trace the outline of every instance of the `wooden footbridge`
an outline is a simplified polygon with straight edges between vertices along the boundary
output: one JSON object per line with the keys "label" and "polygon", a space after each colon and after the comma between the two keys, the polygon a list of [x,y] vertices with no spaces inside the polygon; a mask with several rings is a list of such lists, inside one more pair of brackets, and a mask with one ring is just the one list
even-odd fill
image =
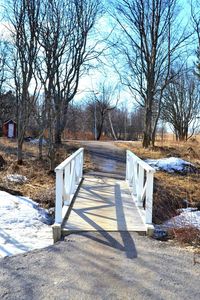
{"label": "wooden footbridge", "polygon": [[54,242],[60,240],[62,236],[77,232],[104,231],[112,232],[113,231],[130,231],[143,232],[151,235],[153,231],[152,218],[153,196],[153,178],[155,170],[131,152],[127,150],[126,157],[126,176],[125,180],[111,178],[107,177],[87,175],[83,177],[83,169],[84,149],[82,147],[64,161],[55,169],[56,175],[56,194],[55,217],[55,223],[53,226],[53,234]]}

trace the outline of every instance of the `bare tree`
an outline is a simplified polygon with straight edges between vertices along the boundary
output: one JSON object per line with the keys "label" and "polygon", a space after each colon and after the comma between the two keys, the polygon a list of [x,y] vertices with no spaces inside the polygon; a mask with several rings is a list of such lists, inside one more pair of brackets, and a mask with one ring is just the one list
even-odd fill
{"label": "bare tree", "polygon": [[6,75],[6,65],[8,57],[8,49],[7,44],[4,40],[0,40],[0,94],[4,93],[3,92],[3,88],[5,84],[7,76]]}
{"label": "bare tree", "polygon": [[87,43],[90,32],[94,26],[100,10],[100,0],[82,0],[78,1],[62,0],[56,0],[47,2],[43,1],[40,13],[40,33],[38,37],[38,41],[40,45],[40,52],[37,59],[37,71],[38,77],[43,85],[47,120],[45,124],[48,131],[49,151],[49,156],[52,170],[54,167],[54,162],[56,148],[55,145],[61,143],[61,135],[65,127],[67,120],[68,105],[73,99],[77,92],[80,78],[86,71],[86,65],[99,54],[95,51],[95,45],[91,44],[87,48]]}
{"label": "bare tree", "polygon": [[197,82],[193,74],[187,74],[182,73],[177,79],[170,83],[165,92],[164,96],[165,100],[163,106],[163,119],[172,125],[177,140],[186,140],[190,138],[194,134],[197,124],[197,117],[199,113],[200,109],[200,103],[199,90],[197,86]]}
{"label": "bare tree", "polygon": [[16,104],[15,106],[16,101],[15,97],[11,91],[7,91],[9,92],[4,92],[0,94],[0,133],[2,133],[2,126],[5,121],[12,118],[13,119],[15,119],[16,115]]}
{"label": "bare tree", "polygon": [[110,128],[113,136],[116,140],[116,135],[113,127],[110,112],[116,108],[118,101],[119,95],[119,91],[117,87],[113,88],[111,84],[109,84],[104,81],[104,82],[100,83],[98,87],[97,86],[97,91],[92,91],[91,97],[90,110],[93,112],[94,116],[94,120],[95,132],[95,137],[98,141],[101,137],[106,117],[108,118],[110,124]]}
{"label": "bare tree", "polygon": [[189,35],[184,28],[178,27],[176,20],[176,0],[168,0],[164,1],[158,0],[119,0],[112,3],[116,11],[111,13],[119,25],[123,33],[121,40],[118,41],[118,51],[123,55],[125,63],[125,71],[120,73],[121,80],[129,89],[133,95],[135,100],[144,108],[144,127],[143,146],[148,147],[152,141],[154,145],[157,122],[160,116],[162,96],[165,89],[168,84],[174,76],[170,71],[173,64],[180,52]]}
{"label": "bare tree", "polygon": [[41,20],[42,28],[40,35],[39,41],[42,47],[42,52],[40,64],[41,69],[40,74],[43,78],[43,83],[45,87],[45,91],[50,90],[53,95],[53,102],[56,120],[55,121],[55,143],[61,143],[61,134],[65,127],[68,104],[74,97],[77,92],[80,77],[82,76],[85,71],[85,65],[98,54],[94,50],[94,45],[87,46],[89,35],[95,24],[100,8],[100,4],[99,0],[92,1],[92,0],[71,1],[67,0],[58,0],[56,1],[44,2],[43,9],[41,14],[42,18]]}
{"label": "bare tree", "polygon": [[115,130],[115,134],[117,139],[121,139],[126,140],[127,136],[127,132],[129,120],[129,116],[127,108],[125,105],[121,105],[123,106],[119,107],[112,111],[110,113],[112,117],[112,120],[113,126]]}
{"label": "bare tree", "polygon": [[[102,131],[107,137],[111,137],[115,139],[124,139],[122,140],[132,139],[136,140],[141,139],[143,131],[143,111],[140,107],[128,110],[124,105],[114,107],[117,101],[114,96],[112,102],[108,106],[109,110],[105,111],[103,124]],[[68,108],[69,112],[67,120],[66,128],[68,137],[77,138],[87,138],[93,139],[95,135],[94,133],[95,127],[99,128],[102,120],[99,116],[100,108],[97,103],[97,100],[100,101],[99,92],[92,92],[92,96],[90,101],[85,100],[81,102],[74,101],[74,103],[70,103]],[[111,128],[110,119],[111,119],[113,129]]]}
{"label": "bare tree", "polygon": [[200,79],[200,8],[199,1],[191,1],[191,9],[192,23],[194,30],[194,32],[197,38],[196,43],[196,53],[197,59],[196,68],[195,72],[198,78]]}
{"label": "bare tree", "polygon": [[[12,51],[13,56],[11,68],[13,73],[15,88],[17,112],[17,124],[18,146],[18,163],[22,164],[22,150],[25,133],[32,107],[33,102],[35,98],[34,96],[30,94],[30,88],[34,78],[34,67],[36,58],[38,51],[37,35],[38,33],[38,19],[40,7],[40,0],[12,0],[8,3],[7,10],[8,17],[11,24],[12,46],[13,46]],[[32,93],[36,92],[36,86],[35,89]]]}
{"label": "bare tree", "polygon": [[6,74],[6,65],[8,57],[8,49],[7,44],[3,39],[1,40],[0,41],[0,126],[1,128],[4,120],[5,122],[6,117],[8,117],[9,113],[12,115],[13,107],[13,103],[9,100],[13,100],[13,97],[10,96],[13,95],[9,92],[6,92],[5,89],[5,85],[7,77]]}

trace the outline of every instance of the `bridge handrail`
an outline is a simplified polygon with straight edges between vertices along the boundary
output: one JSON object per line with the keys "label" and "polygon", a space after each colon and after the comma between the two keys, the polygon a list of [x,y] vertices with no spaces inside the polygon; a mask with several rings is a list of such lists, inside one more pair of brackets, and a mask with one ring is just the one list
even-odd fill
{"label": "bridge handrail", "polygon": [[155,169],[153,168],[148,164],[140,158],[134,154],[134,153],[129,150],[127,150],[127,154],[134,158],[134,160],[137,160],[138,164],[140,164],[143,168],[144,169],[148,172],[152,172],[155,173]]}
{"label": "bridge handrail", "polygon": [[127,150],[126,155],[126,180],[132,192],[133,197],[138,207],[142,207],[143,206],[143,202],[145,199],[145,223],[148,224],[152,224],[152,220],[153,198],[153,185],[155,169],[153,168],[129,150]]}
{"label": "bridge handrail", "polygon": [[74,153],[55,168],[56,176],[56,192],[55,215],[55,223],[57,224],[61,224],[68,208],[80,183],[82,179],[83,173],[83,156],[84,150],[85,149],[81,148]]}
{"label": "bridge handrail", "polygon": [[65,166],[69,164],[72,160],[84,150],[83,148],[79,148],[79,149],[67,158],[55,168],[55,172],[64,168],[65,168]]}

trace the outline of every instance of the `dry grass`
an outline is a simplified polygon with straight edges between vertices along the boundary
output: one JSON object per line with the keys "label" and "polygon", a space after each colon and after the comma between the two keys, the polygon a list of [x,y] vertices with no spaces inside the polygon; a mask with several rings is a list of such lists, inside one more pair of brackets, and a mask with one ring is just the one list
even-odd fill
{"label": "dry grass", "polygon": [[198,137],[187,142],[178,142],[168,139],[165,141],[157,141],[155,148],[143,149],[141,142],[133,142],[117,143],[118,146],[133,151],[138,156],[143,159],[153,158],[154,159],[169,157],[173,156],[182,158],[194,164],[198,171],[197,173],[188,171],[187,173],[182,175],[177,173],[169,173],[157,171],[155,175],[154,202],[153,218],[155,223],[160,223],[177,214],[175,209],[184,207],[184,200],[187,200],[191,206],[200,208],[200,171],[199,173],[200,165],[200,139]]}
{"label": "dry grass", "polygon": [[188,245],[193,246],[200,245],[200,230],[199,230],[196,228],[191,226],[187,226],[183,228],[178,228],[169,230],[169,235],[177,241],[182,245]]}
{"label": "dry grass", "polygon": [[[6,164],[0,172],[0,190],[7,191],[16,195],[21,195],[29,197],[34,200],[38,202],[42,206],[46,208],[53,207],[55,202],[55,174],[49,173],[49,161],[47,157],[47,150],[44,146],[44,158],[41,160],[38,159],[38,146],[30,143],[24,143],[24,160],[22,165],[17,165],[16,159],[17,149],[16,141],[11,140],[4,138],[0,138],[0,154],[6,160]],[[72,153],[77,150],[80,146],[78,142],[68,142],[58,147],[56,155],[56,165],[63,161],[67,157]],[[27,177],[28,181],[23,184],[18,184],[11,182],[7,181],[5,176],[16,173]],[[91,165],[89,154],[85,153],[84,169],[88,170],[93,168],[92,163]]]}

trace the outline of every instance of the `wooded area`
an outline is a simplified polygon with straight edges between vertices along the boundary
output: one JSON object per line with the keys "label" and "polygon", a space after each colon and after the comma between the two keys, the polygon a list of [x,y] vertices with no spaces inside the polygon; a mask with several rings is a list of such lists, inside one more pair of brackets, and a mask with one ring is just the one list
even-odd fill
{"label": "wooded area", "polygon": [[[115,1],[81,0],[9,0],[4,3],[2,21],[5,31],[0,38],[0,128],[8,119],[13,119],[17,122],[18,164],[23,162],[23,143],[27,136],[37,137],[39,141],[39,157],[42,158],[42,149],[44,138],[47,143],[50,167],[53,171],[57,147],[65,137],[98,139],[103,138],[130,140],[142,139],[145,148],[155,144],[156,132],[171,129],[178,140],[186,140],[199,131],[199,121],[200,99],[199,95],[200,63],[200,5],[198,1],[193,1],[189,4],[175,0],[119,0]],[[100,73],[101,80],[97,79],[83,95],[81,100],[75,100],[78,94],[80,99],[80,81],[91,76]],[[126,99],[125,92],[131,100]],[[107,69],[111,70],[109,75]]]}

